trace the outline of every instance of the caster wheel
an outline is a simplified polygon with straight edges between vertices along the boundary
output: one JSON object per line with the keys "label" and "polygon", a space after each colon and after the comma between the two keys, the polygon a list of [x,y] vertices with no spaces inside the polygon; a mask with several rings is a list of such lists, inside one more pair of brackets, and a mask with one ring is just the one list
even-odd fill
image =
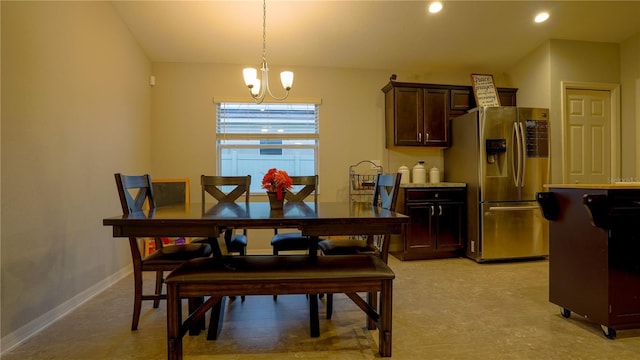
{"label": "caster wheel", "polygon": [[565,318],[569,318],[571,315],[571,311],[565,308],[562,308],[560,314],[561,312],[561,315]]}
{"label": "caster wheel", "polygon": [[602,325],[601,324],[601,328],[605,337],[609,339],[613,339],[616,337],[616,333],[615,329]]}

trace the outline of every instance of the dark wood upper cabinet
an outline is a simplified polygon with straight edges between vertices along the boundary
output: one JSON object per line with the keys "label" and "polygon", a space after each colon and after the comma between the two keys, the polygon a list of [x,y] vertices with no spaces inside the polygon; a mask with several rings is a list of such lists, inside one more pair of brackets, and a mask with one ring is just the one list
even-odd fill
{"label": "dark wood upper cabinet", "polygon": [[401,146],[422,146],[445,147],[449,146],[449,115],[450,93],[446,87],[438,86],[427,86],[422,84],[390,82],[383,90],[385,94],[386,147]]}
{"label": "dark wood upper cabinet", "polygon": [[424,124],[423,143],[425,146],[448,147],[450,143],[450,136],[448,116],[449,102],[449,90],[436,88],[425,88],[423,92],[424,116],[423,120]]}
{"label": "dark wood upper cabinet", "polygon": [[[411,83],[391,81],[382,89],[385,95],[385,117],[386,147],[409,146],[409,147],[418,146],[445,148],[450,145],[450,137],[449,120],[465,113],[476,106],[475,100],[471,86]],[[502,106],[516,106],[516,95],[517,89],[509,88],[497,88]]]}
{"label": "dark wood upper cabinet", "polygon": [[498,94],[500,101],[501,106],[517,106],[516,96],[517,92],[517,89],[513,88],[497,88]]}
{"label": "dark wood upper cabinet", "polygon": [[468,89],[450,89],[451,97],[451,110],[456,111],[466,111],[471,108],[473,103],[475,103],[472,92]]}

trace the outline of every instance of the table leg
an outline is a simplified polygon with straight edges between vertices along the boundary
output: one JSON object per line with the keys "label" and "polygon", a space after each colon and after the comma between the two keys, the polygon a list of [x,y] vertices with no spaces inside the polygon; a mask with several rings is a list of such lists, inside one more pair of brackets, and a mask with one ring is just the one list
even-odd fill
{"label": "table leg", "polygon": [[310,306],[310,312],[309,310],[310,317],[310,337],[320,337],[319,322],[318,299],[318,294],[308,294],[308,299]]}
{"label": "table leg", "polygon": [[230,231],[229,229],[223,231],[221,235],[218,236],[217,241],[217,249],[214,250],[214,256],[218,255],[220,257],[224,256],[229,255],[229,253],[226,244],[226,237],[231,235],[230,234],[231,229]]}
{"label": "table leg", "polygon": [[382,283],[380,295],[380,310],[379,333],[379,353],[381,357],[391,357],[392,349],[392,307],[393,287],[392,280],[383,280]]}
{"label": "table leg", "polygon": [[182,337],[180,333],[180,329],[182,320],[181,313],[181,302],[179,296],[179,291],[176,285],[171,284],[167,284],[167,350],[168,354],[167,355],[169,360],[182,360]]}
{"label": "table leg", "polygon": [[309,256],[311,261],[317,260],[318,250],[318,243],[320,240],[319,236],[310,236],[309,239],[310,239],[309,248]]}

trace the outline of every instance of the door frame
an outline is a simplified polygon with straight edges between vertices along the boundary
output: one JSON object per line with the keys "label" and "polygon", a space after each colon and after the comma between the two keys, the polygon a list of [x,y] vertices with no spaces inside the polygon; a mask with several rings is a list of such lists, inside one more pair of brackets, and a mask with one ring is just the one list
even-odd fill
{"label": "door frame", "polygon": [[636,121],[634,122],[636,125],[635,140],[636,138],[636,149],[635,157],[636,155],[635,166],[635,173],[636,177],[632,181],[640,181],[640,165],[640,145],[637,140],[640,139],[640,127],[637,122],[640,118],[640,78],[636,78],[635,97],[635,117]]}
{"label": "door frame", "polygon": [[567,161],[567,132],[568,120],[566,115],[567,109],[566,96],[567,98],[567,89],[590,90],[609,91],[610,97],[610,112],[611,152],[610,173],[612,179],[620,178],[620,143],[621,139],[620,132],[620,85],[612,83],[573,82],[569,81],[561,81],[561,141],[562,147],[561,151],[562,157],[562,179],[563,183],[567,183],[569,177]]}

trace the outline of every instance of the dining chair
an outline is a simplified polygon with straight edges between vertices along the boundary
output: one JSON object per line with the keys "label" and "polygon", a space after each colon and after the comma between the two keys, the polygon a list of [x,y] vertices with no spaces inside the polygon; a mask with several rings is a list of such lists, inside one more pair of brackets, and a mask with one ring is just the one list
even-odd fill
{"label": "dining chair", "polygon": [[[280,251],[309,251],[310,247],[310,238],[302,235],[299,231],[287,232],[280,232],[276,227],[271,243],[273,255],[278,255]],[[285,202],[303,202],[312,195],[314,203],[317,203],[317,197],[318,175],[311,176],[291,176],[293,188],[285,192]]]}
{"label": "dining chair", "polygon": [[[250,199],[250,191],[251,175],[241,176],[215,176],[201,175],[201,188],[202,186],[201,200],[204,207],[208,195],[218,203],[232,203],[237,201],[240,197],[244,196],[244,201],[248,206]],[[247,237],[247,230],[243,228],[241,233],[236,233],[236,229],[224,229],[223,236],[226,248],[228,254],[237,253],[240,255],[246,255]],[[193,241],[198,243],[203,242],[210,244],[214,252],[216,252],[215,256],[221,256],[223,253],[216,253],[220,251],[217,238],[210,238],[206,239]]]}
{"label": "dining chair", "polygon": [[[189,178],[178,178],[164,179],[152,178],[152,184],[153,196],[157,207],[177,205],[189,206],[190,202],[190,183]],[[182,237],[163,237],[162,241],[164,245],[173,244],[182,244],[191,242],[192,238]],[[144,250],[143,257],[148,255],[155,251],[156,247],[154,242],[158,239],[144,238]]]}
{"label": "dining chair", "polygon": [[[273,255],[278,255],[282,251],[310,251],[310,237],[302,235],[300,231],[279,232],[279,228],[275,228],[271,243]],[[285,192],[285,202],[304,202],[309,196],[313,196],[314,203],[317,203],[317,197],[318,175],[310,176],[291,176],[293,188],[289,189]],[[273,295],[273,299],[277,301],[277,295]]]}
{"label": "dining chair", "polygon": [[[188,260],[201,257],[209,257],[212,253],[211,247],[207,244],[185,244],[164,246],[160,239],[156,237],[156,251],[143,258],[136,237],[129,237],[129,242],[133,265],[134,289],[134,303],[131,330],[137,330],[141,311],[142,300],[154,300],[153,307],[158,308],[160,299],[166,299],[166,294],[162,293],[164,278],[164,272],[172,270]],[[122,209],[124,215],[143,211],[147,208],[151,211],[156,208],[156,204],[150,174],[140,175],[124,175],[116,172],[115,179]],[[143,294],[143,272],[155,272],[156,276],[155,291],[152,295]]]}
{"label": "dining chair", "polygon": [[[387,264],[388,259],[390,235],[374,235],[370,234],[361,237],[345,239],[327,239],[319,241],[318,247],[322,255],[342,255],[365,254],[374,254],[378,256]],[[401,178],[401,174],[377,174],[374,187],[374,192],[372,201],[372,205],[391,211],[395,211],[399,192]],[[327,294],[326,305],[327,303],[326,318],[330,319],[332,315],[333,303],[333,294]],[[368,295],[373,298],[377,294],[371,293]],[[375,300],[372,304],[376,304]]]}
{"label": "dining chair", "polygon": [[[216,176],[203,174],[201,177],[201,202],[203,207],[208,197],[212,197],[218,203],[234,203],[244,195],[245,204],[248,205],[250,200],[250,192],[251,176]],[[235,229],[225,229],[222,234],[227,254],[237,253],[241,256],[246,255],[247,237],[247,230],[243,228],[241,233],[237,234]],[[193,243],[206,243],[210,245],[214,253],[214,257],[220,257],[224,254],[218,242],[218,238],[195,239]],[[211,323],[215,323],[216,313],[212,310],[211,317]],[[245,302],[245,296],[241,296],[241,300]],[[236,299],[233,295],[230,299]]]}

